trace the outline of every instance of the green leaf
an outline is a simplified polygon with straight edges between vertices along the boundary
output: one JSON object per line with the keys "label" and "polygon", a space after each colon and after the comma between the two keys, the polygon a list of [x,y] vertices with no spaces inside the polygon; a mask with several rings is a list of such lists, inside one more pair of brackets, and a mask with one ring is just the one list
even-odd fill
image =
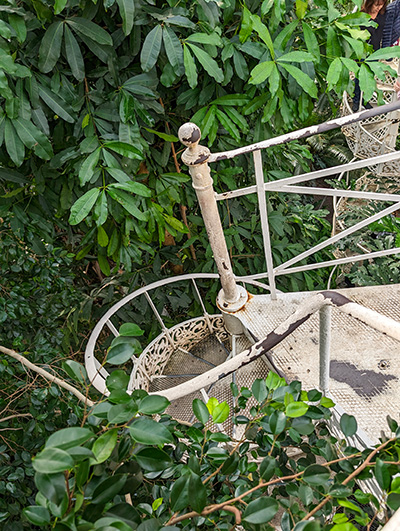
{"label": "green leaf", "polygon": [[94,437],[94,433],[90,429],[86,428],[76,427],[62,429],[54,433],[47,439],[46,443],[45,448],[56,447],[63,450],[66,450],[73,447],[78,446],[89,440],[90,438]]}
{"label": "green leaf", "polygon": [[202,49],[195,45],[189,43],[188,45],[206,72],[215,79],[218,83],[222,83],[224,79],[224,75],[222,69],[218,65],[216,61],[206,52]]}
{"label": "green leaf", "polygon": [[133,146],[124,142],[114,141],[108,141],[103,146],[121,155],[131,159],[136,159],[140,160],[144,158],[140,150]]}
{"label": "green leaf", "polygon": [[186,38],[186,42],[192,42],[196,43],[213,45],[217,46],[221,46],[221,40],[220,36],[216,33],[209,34],[205,33],[193,33]]}
{"label": "green leaf", "polygon": [[197,71],[195,62],[189,50],[187,45],[184,45],[183,49],[184,55],[184,62],[185,74],[187,78],[190,87],[193,89],[197,86]]}
{"label": "green leaf", "polygon": [[328,84],[328,88],[329,90],[339,81],[343,66],[341,61],[340,58],[335,58],[333,62],[331,64],[328,70],[326,80]]}
{"label": "green leaf", "polygon": [[61,13],[64,9],[66,5],[68,0],[55,0],[54,7],[54,14],[57,15]]}
{"label": "green leaf", "polygon": [[363,92],[363,96],[365,101],[369,101],[373,94],[376,87],[376,82],[373,74],[369,67],[363,62],[360,67],[358,74],[360,84],[360,88]]}
{"label": "green leaf", "polygon": [[140,58],[142,70],[146,72],[150,71],[156,63],[161,49],[162,39],[162,25],[157,25],[148,33],[144,41],[141,52]]}
{"label": "green leaf", "polygon": [[167,26],[163,26],[163,41],[166,54],[169,62],[174,69],[174,71],[180,70],[181,65],[183,64],[183,54],[182,45],[179,39],[173,30]]}
{"label": "green leaf", "polygon": [[144,397],[141,401],[139,405],[139,413],[147,415],[151,415],[163,413],[170,404],[169,400],[164,397],[156,395],[151,395]]}
{"label": "green leaf", "polygon": [[164,470],[173,466],[174,462],[168,454],[162,450],[157,448],[144,448],[134,455],[137,462],[138,462],[142,469],[148,472],[156,472]]}
{"label": "green leaf", "polygon": [[23,17],[18,15],[12,14],[10,13],[8,16],[10,24],[15,31],[19,42],[22,43],[26,40],[27,32],[25,21]]}
{"label": "green leaf", "polygon": [[243,514],[242,519],[246,522],[250,524],[263,524],[268,522],[273,519],[279,508],[279,504],[277,500],[271,497],[264,496],[252,501],[247,505]]}
{"label": "green leaf", "polygon": [[[338,38],[337,31],[333,26],[329,26],[328,30],[327,41],[327,52],[328,58],[332,60],[337,57],[341,57],[343,55],[341,47]],[[362,47],[364,45],[361,43]]]}
{"label": "green leaf", "polygon": [[24,160],[25,150],[24,146],[20,139],[16,133],[15,129],[8,117],[5,121],[4,138],[6,148],[9,155],[13,162],[18,166],[20,166]]}
{"label": "green leaf", "polygon": [[320,51],[318,41],[312,29],[306,22],[302,21],[302,25],[303,33],[304,38],[308,52],[314,56],[319,63],[320,60]]}
{"label": "green leaf", "polygon": [[106,190],[110,196],[119,203],[133,216],[138,219],[142,221],[147,221],[148,217],[147,215],[140,211],[136,205],[135,199],[128,193],[122,190],[115,190],[110,187]]}
{"label": "green leaf", "polygon": [[132,181],[130,181],[125,183],[115,184],[110,185],[108,188],[117,189],[121,189],[143,197],[151,197],[152,193],[150,189],[146,185]]}
{"label": "green leaf", "polygon": [[320,401],[320,405],[326,408],[331,408],[335,406],[335,404],[332,399],[326,397],[322,397]]}
{"label": "green leaf", "polygon": [[271,74],[275,65],[274,61],[266,61],[259,64],[254,68],[252,69],[250,78],[249,83],[257,85],[263,83]]}
{"label": "green leaf", "polygon": [[114,370],[107,378],[106,383],[107,388],[109,391],[120,390],[126,390],[129,382],[129,376],[121,369]]}
{"label": "green leaf", "polygon": [[299,51],[294,51],[284,54],[277,59],[278,62],[300,62],[298,63],[307,62],[311,62],[315,60],[315,57],[310,53]]}
{"label": "green leaf", "polygon": [[272,59],[276,58],[275,57],[275,53],[272,41],[271,36],[268,29],[262,22],[258,15],[252,15],[253,29],[257,32],[259,36],[264,42],[267,46],[270,52]]}
{"label": "green leaf", "polygon": [[107,197],[105,192],[106,191],[102,190],[96,201],[94,212],[94,216],[93,216],[96,220],[96,225],[99,226],[103,225],[106,222],[108,215]]}
{"label": "green leaf", "polygon": [[171,492],[170,502],[172,511],[180,511],[187,507],[190,503],[189,490],[189,486],[190,478],[189,474],[185,474],[180,477],[173,485]]}
{"label": "green leaf", "polygon": [[136,337],[141,336],[145,333],[144,332],[139,326],[134,323],[123,323],[119,329],[119,334],[122,336]]}
{"label": "green leaf", "polygon": [[74,468],[74,461],[70,454],[59,448],[46,448],[38,454],[32,461],[33,468],[38,472],[45,474],[53,474]]}
{"label": "green leaf", "polygon": [[239,142],[240,140],[240,134],[238,129],[236,126],[225,113],[221,110],[217,108],[216,109],[216,116],[221,124],[226,130],[235,140]]}
{"label": "green leaf", "polygon": [[89,155],[85,160],[81,166],[79,173],[79,178],[81,186],[85,184],[90,181],[93,176],[94,172],[99,160],[102,148],[99,147]]}
{"label": "green leaf", "polygon": [[190,505],[197,513],[201,513],[207,503],[207,493],[206,488],[201,479],[197,474],[191,472],[189,483],[189,495]]}
{"label": "green leaf", "polygon": [[[123,183],[130,182],[131,178],[130,176],[129,176],[123,171],[117,168],[106,167],[107,172],[117,181],[120,183]],[[105,154],[108,151],[104,151]]]}
{"label": "green leaf", "polygon": [[98,464],[102,463],[108,459],[113,451],[117,443],[118,431],[117,429],[111,429],[102,434],[98,439],[96,439],[91,449],[96,459],[91,460],[91,464]]}
{"label": "green leaf", "polygon": [[80,34],[84,35],[88,37],[92,40],[101,45],[105,45],[112,46],[113,42],[111,36],[102,28],[88,19],[79,17],[74,17],[65,21],[71,28]]}
{"label": "green leaf", "polygon": [[130,422],[137,414],[137,407],[136,403],[131,401],[127,403],[122,403],[114,405],[107,411],[107,419],[109,423],[114,424],[118,424]]}
{"label": "green leaf", "polygon": [[269,420],[269,424],[271,429],[271,431],[274,435],[278,435],[284,431],[286,427],[286,424],[287,418],[284,412],[282,411],[274,411],[270,416]]}
{"label": "green leaf", "polygon": [[374,472],[375,477],[378,483],[383,490],[388,490],[391,480],[391,475],[389,471],[389,466],[380,459],[376,457],[376,463],[375,467]]}
{"label": "green leaf", "polygon": [[49,107],[52,110],[61,118],[66,121],[70,123],[74,123],[75,121],[74,112],[70,105],[68,104],[44,85],[38,85],[39,94],[42,99]]}
{"label": "green leaf", "polygon": [[107,355],[107,363],[114,365],[118,365],[122,364],[126,362],[134,356],[135,352],[131,345],[128,343],[120,343],[110,348]]}
{"label": "green leaf", "polygon": [[94,504],[104,504],[111,500],[121,491],[124,486],[126,482],[127,476],[125,475],[117,474],[103,481],[98,484],[93,493],[91,503]]}
{"label": "green leaf", "polygon": [[305,15],[307,10],[307,0],[296,0],[296,16],[300,19],[304,18]]}
{"label": "green leaf", "polygon": [[148,131],[154,134],[160,138],[168,142],[177,142],[179,141],[178,137],[177,137],[173,135],[160,132],[157,131],[152,129],[146,128],[144,128]]}
{"label": "green leaf", "polygon": [[83,57],[78,43],[76,39],[66,24],[65,27],[65,41],[66,57],[71,69],[72,74],[78,81],[82,81],[85,76],[85,67]]}
{"label": "green leaf", "polygon": [[298,68],[292,65],[284,63],[280,63],[280,66],[284,68],[296,81],[303,90],[308,93],[311,97],[315,98],[318,96],[318,92],[317,87],[312,79]]}
{"label": "green leaf", "polygon": [[64,499],[66,495],[66,479],[64,473],[61,472],[57,474],[42,474],[36,471],[35,478],[35,483],[39,491],[52,503],[59,505]]}
{"label": "green leaf", "polygon": [[389,60],[396,57],[400,57],[400,50],[398,46],[393,47],[381,48],[372,53],[366,60],[366,62],[381,60]]}
{"label": "green leaf", "polygon": [[69,220],[70,225],[76,225],[80,223],[89,213],[94,205],[101,190],[97,188],[93,188],[87,192],[82,196],[72,205]]}
{"label": "green leaf", "polygon": [[26,147],[33,149],[39,157],[45,160],[48,160],[54,156],[52,147],[47,137],[36,127],[29,121],[18,117],[13,122],[14,127],[19,137]]}
{"label": "green leaf", "polygon": [[354,416],[345,413],[341,416],[340,421],[340,427],[343,433],[346,437],[350,437],[354,435],[357,431],[357,422]]}
{"label": "green leaf", "polygon": [[329,480],[330,474],[330,470],[326,467],[319,465],[312,465],[307,467],[304,473],[303,478],[305,482],[311,485],[316,486],[320,486],[325,484]]}
{"label": "green leaf", "polygon": [[50,25],[43,37],[39,50],[39,68],[42,72],[47,73],[53,70],[60,56],[64,25],[62,21],[57,21]]}
{"label": "green leaf", "polygon": [[62,367],[69,376],[77,382],[85,384],[85,380],[87,379],[87,375],[85,367],[79,363],[74,360],[67,360],[62,363]]}
{"label": "green leaf", "polygon": [[134,0],[117,0],[117,4],[118,4],[121,17],[123,22],[122,27],[125,35],[129,35],[133,29],[135,9],[135,4]]}
{"label": "green leaf", "polygon": [[260,465],[260,470],[259,468],[261,478],[265,480],[265,481],[269,481],[274,475],[276,466],[277,466],[276,459],[271,456],[266,456],[263,460]]}
{"label": "green leaf", "polygon": [[208,422],[210,414],[208,409],[205,403],[200,399],[194,399],[192,403],[192,407],[194,414],[199,421],[204,425]]}
{"label": "green leaf", "polygon": [[36,506],[30,506],[23,509],[23,514],[28,520],[30,522],[35,525],[41,526],[45,525],[50,524],[50,513],[46,507]]}
{"label": "green leaf", "polygon": [[98,226],[97,229],[97,238],[98,244],[102,247],[107,247],[109,242],[109,240],[108,236],[106,232],[102,226]]}
{"label": "green leaf", "polygon": [[266,387],[266,384],[265,379],[256,379],[253,383],[251,389],[254,396],[257,401],[261,403],[262,402],[266,399],[268,395],[268,391]]}
{"label": "green leaf", "polygon": [[223,423],[229,416],[230,410],[228,403],[224,401],[220,403],[213,409],[211,415],[214,423],[219,424]]}
{"label": "green leaf", "polygon": [[157,445],[170,444],[174,443],[174,438],[168,429],[160,423],[148,418],[139,418],[132,423],[128,428],[132,439],[142,444],[153,445]]}
{"label": "green leaf", "polygon": [[394,511],[397,511],[400,507],[400,493],[390,493],[386,501],[387,505]]}
{"label": "green leaf", "polygon": [[307,412],[309,407],[306,403],[302,402],[297,402],[295,401],[288,404],[285,412],[287,417],[296,418],[294,417],[299,417],[303,415]]}

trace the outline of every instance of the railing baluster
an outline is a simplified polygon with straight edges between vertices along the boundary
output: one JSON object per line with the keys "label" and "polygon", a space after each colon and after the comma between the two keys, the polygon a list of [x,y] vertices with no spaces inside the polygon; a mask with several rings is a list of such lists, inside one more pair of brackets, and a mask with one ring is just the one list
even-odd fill
{"label": "railing baluster", "polygon": [[267,206],[264,185],[264,174],[262,164],[262,158],[260,150],[253,152],[256,181],[260,215],[265,255],[268,277],[268,281],[270,285],[271,297],[272,301],[277,299],[275,280],[272,254],[271,249],[270,233],[269,228]]}
{"label": "railing baluster", "polygon": [[331,306],[323,306],[319,311],[319,354],[320,362],[319,373],[319,383],[321,391],[325,393],[329,392],[330,364],[330,354],[331,332]]}

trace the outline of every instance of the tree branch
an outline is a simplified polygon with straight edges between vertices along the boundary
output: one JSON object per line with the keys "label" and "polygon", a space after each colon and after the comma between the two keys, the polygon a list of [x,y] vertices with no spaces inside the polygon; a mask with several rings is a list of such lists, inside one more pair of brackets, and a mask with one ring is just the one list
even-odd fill
{"label": "tree branch", "polygon": [[43,369],[34,364],[28,360],[20,354],[14,351],[0,345],[0,351],[9,356],[15,359],[21,363],[21,364],[37,373],[49,381],[56,384],[70,392],[86,405],[90,407],[94,406],[95,403],[89,399],[78,390],[74,387],[63,380],[55,376]]}

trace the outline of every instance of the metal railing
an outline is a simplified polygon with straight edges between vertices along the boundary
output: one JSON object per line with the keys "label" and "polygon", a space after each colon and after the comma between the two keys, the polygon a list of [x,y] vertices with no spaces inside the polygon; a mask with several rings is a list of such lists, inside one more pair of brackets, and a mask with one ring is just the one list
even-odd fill
{"label": "metal railing", "polygon": [[[400,151],[393,152],[371,158],[308,173],[265,183],[261,150],[318,134],[372,117],[400,109],[400,101],[343,117],[267,140],[229,151],[212,154],[207,147],[199,145],[201,132],[197,125],[190,123],[184,124],[179,131],[179,139],[187,147],[182,157],[183,162],[188,166],[199,201],[210,243],[221,280],[222,288],[218,300],[219,307],[226,312],[234,312],[246,302],[246,295],[236,283],[217,207],[217,201],[256,193],[258,197],[266,265],[266,271],[246,276],[246,280],[268,278],[272,300],[277,298],[276,281],[277,276],[332,266],[399,253],[399,247],[316,263],[301,265],[295,265],[306,258],[399,209],[400,205],[400,194],[381,193],[303,186],[298,185],[312,180],[388,162],[400,160]],[[274,266],[271,246],[266,197],[266,192],[281,192],[302,195],[321,195],[336,198],[341,197],[390,202],[392,205],[337,234],[278,266]],[[219,194],[215,194],[208,163],[233,158],[248,153],[253,153],[256,185]]]}

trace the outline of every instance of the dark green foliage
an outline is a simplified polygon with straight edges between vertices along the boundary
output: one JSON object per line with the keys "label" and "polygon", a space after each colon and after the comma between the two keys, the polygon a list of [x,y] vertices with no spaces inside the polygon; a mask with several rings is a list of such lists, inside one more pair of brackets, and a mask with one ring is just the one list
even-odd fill
{"label": "dark green foliage", "polygon": [[[333,437],[327,429],[333,403],[315,390],[302,391],[299,381],[289,384],[271,372],[266,380],[257,380],[251,390],[242,387],[237,397],[237,405],[231,413],[235,419],[244,416],[240,398],[253,399],[252,413],[242,425],[234,440],[226,434],[214,430],[223,419],[214,417],[219,405],[214,397],[205,405],[194,400],[193,408],[206,422],[205,406],[213,417],[212,424],[206,429],[203,424],[183,425],[162,412],[161,397],[149,396],[144,392],[131,396],[132,410],[162,414],[158,422],[144,415],[116,422],[102,420],[95,411],[83,417],[84,427],[63,429],[49,438],[44,449],[34,458],[35,480],[39,492],[35,503],[24,509],[25,518],[32,524],[45,528],[54,523],[57,529],[91,530],[96,529],[182,529],[219,527],[227,530],[236,523],[251,531],[259,524],[268,530],[273,529],[267,522],[280,523],[283,529],[325,531],[337,529],[357,529],[354,525],[366,525],[377,516],[368,504],[372,504],[389,514],[399,506],[399,490],[397,453],[399,442],[397,436],[383,441],[379,448],[360,451]],[[372,494],[357,489],[355,480],[375,478],[382,489],[389,493],[386,505]],[[346,414],[342,419],[343,430],[348,436],[353,434],[354,418]],[[308,521],[318,503],[322,505],[312,521]],[[293,453],[294,446],[303,450],[300,456]],[[126,493],[132,501],[132,506],[127,503]],[[311,429],[304,430],[306,423]]]}

